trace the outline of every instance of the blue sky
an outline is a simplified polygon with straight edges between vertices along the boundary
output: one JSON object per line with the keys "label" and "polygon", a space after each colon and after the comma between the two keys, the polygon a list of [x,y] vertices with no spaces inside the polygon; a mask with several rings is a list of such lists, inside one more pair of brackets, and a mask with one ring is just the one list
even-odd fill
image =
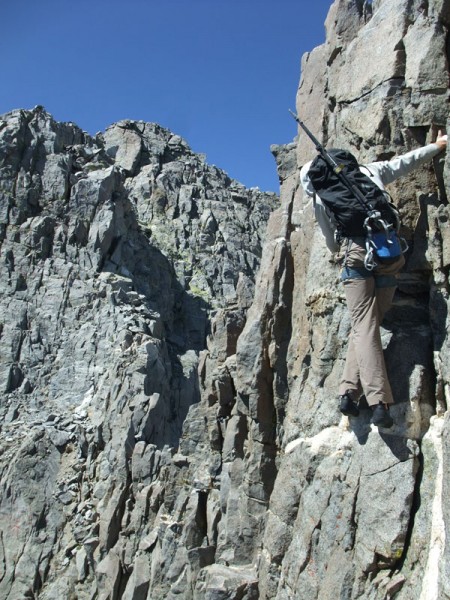
{"label": "blue sky", "polygon": [[324,22],[332,0],[2,0],[0,15],[0,114],[16,108],[28,109],[41,104],[58,120],[74,122],[92,135],[122,118],[156,122],[185,138],[193,150],[207,155],[208,160],[248,187],[256,186],[263,190],[279,191],[275,164],[269,145],[290,143],[296,135],[296,125],[287,110],[295,107],[295,97],[300,75],[300,57],[325,40]]}

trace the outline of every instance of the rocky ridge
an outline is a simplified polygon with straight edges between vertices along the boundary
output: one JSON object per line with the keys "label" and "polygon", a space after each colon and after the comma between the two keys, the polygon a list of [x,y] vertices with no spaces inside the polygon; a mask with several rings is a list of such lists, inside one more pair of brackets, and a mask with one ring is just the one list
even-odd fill
{"label": "rocky ridge", "polygon": [[[410,249],[393,308],[383,325],[383,342],[396,400],[393,432],[371,429],[368,413],[351,422],[337,413],[334,398],[345,355],[349,323],[336,266],[328,254],[298,183],[298,168],[314,154],[312,144],[301,135],[293,144],[273,148],[281,181],[281,206],[273,210],[275,197],[247,190],[191,152],[183,140],[153,124],[121,122],[93,139],[71,124],[57,124],[40,108],[5,115],[0,126],[2,214],[0,229],[2,272],[1,378],[4,386],[1,411],[0,593],[6,598],[172,599],[383,600],[439,600],[450,595],[447,523],[448,419],[448,158],[441,157],[390,189],[402,215]],[[326,43],[304,56],[296,110],[326,145],[348,147],[364,161],[386,158],[431,141],[439,128],[447,129],[449,0],[335,0],[326,21]]]}
{"label": "rocky ridge", "polygon": [[[1,272],[0,383],[2,390],[1,415],[0,595],[5,598],[44,597],[52,598],[89,597],[116,595],[134,597],[134,581],[139,571],[137,557],[153,548],[161,530],[166,530],[174,554],[179,544],[175,520],[169,515],[176,507],[180,514],[197,510],[195,503],[187,507],[189,480],[185,474],[189,463],[180,444],[181,429],[190,408],[200,401],[199,362],[211,331],[211,318],[216,337],[224,336],[223,353],[230,353],[243,324],[261,254],[262,238],[269,213],[278,202],[278,196],[247,189],[193,152],[182,138],[154,124],[123,121],[92,138],[70,123],[56,123],[41,106],[29,111],[13,111],[0,120],[1,152]],[[210,464],[200,464],[196,492],[199,507],[222,464],[217,455]],[[158,578],[165,582],[151,587],[154,598],[174,580],[166,572],[175,567],[163,553]],[[229,371],[232,365],[223,368],[222,414],[227,414],[231,396]],[[201,422],[190,426],[194,436],[205,437]]]}

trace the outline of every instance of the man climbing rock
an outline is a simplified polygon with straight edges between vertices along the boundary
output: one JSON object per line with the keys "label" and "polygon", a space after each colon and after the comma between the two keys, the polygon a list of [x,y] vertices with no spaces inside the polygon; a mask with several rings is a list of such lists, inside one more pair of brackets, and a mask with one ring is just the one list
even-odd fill
{"label": "man climbing rock", "polygon": [[[377,426],[389,428],[394,424],[388,408],[394,401],[385,366],[380,331],[380,324],[391,305],[396,287],[396,277],[405,261],[402,253],[387,262],[382,262],[367,244],[367,236],[344,233],[339,215],[330,211],[330,204],[325,202],[326,189],[314,180],[314,161],[302,166],[300,176],[304,191],[312,197],[316,219],[325,237],[327,246],[331,252],[339,252],[338,258],[342,266],[341,278],[351,319],[351,331],[345,365],[339,390],[339,409],[345,416],[359,416],[358,399],[364,394],[373,413],[371,422]],[[383,191],[388,184],[409,173],[446,149],[448,136],[439,131],[436,142],[387,161],[381,161],[359,166],[351,154],[344,151],[330,151],[338,158],[344,154],[348,155],[350,162],[355,164],[356,171],[365,175]],[[323,190],[319,196],[317,189]],[[368,261],[368,251],[372,253]]]}

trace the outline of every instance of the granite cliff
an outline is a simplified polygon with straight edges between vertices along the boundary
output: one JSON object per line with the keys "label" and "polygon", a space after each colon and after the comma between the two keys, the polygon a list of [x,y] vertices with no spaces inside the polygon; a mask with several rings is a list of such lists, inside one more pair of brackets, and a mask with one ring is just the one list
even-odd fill
{"label": "granite cliff", "polygon": [[[281,184],[281,198],[242,186],[189,148],[182,138],[152,123],[121,121],[93,138],[71,123],[58,123],[41,107],[4,114],[0,120],[0,564],[0,597],[9,600],[36,598],[43,600],[275,599],[280,600],[436,600],[450,596],[448,471],[450,467],[449,403],[449,211],[446,193],[450,159],[441,156],[389,190],[401,210],[410,248],[394,305],[383,326],[383,342],[396,401],[394,430],[385,433],[370,426],[368,413],[352,421],[338,414],[335,398],[350,327],[336,267],[313,223],[312,211],[299,186],[298,169],[315,151],[303,134],[291,144],[273,147]],[[385,159],[433,140],[438,129],[448,129],[448,54],[449,0],[335,0],[326,22],[326,42],[303,57],[296,109],[318,137],[329,146],[346,146],[363,160]]]}

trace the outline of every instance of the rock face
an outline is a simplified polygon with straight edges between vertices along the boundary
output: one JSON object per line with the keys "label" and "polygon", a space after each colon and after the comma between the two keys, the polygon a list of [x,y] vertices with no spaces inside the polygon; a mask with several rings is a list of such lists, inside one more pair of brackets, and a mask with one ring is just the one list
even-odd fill
{"label": "rock face", "polygon": [[[248,190],[192,152],[183,139],[151,123],[123,121],[92,139],[72,124],[56,123],[41,107],[2,116],[0,123],[0,364],[0,597],[5,599],[152,600],[163,599],[264,600],[437,600],[450,596],[448,469],[450,464],[448,300],[449,240],[447,189],[450,165],[441,157],[390,188],[401,210],[410,247],[395,302],[382,330],[386,357],[395,397],[395,428],[388,433],[370,427],[368,413],[351,422],[337,412],[335,398],[349,334],[349,321],[335,266],[313,222],[311,207],[299,188],[298,169],[315,151],[303,134],[295,143],[274,148],[281,184],[281,207],[276,196]],[[328,14],[326,43],[304,56],[296,109],[318,137],[331,147],[346,146],[364,161],[390,157],[432,140],[439,128],[447,128],[449,1],[336,0]]]}
{"label": "rock face", "polygon": [[[288,402],[274,388],[274,404],[283,406],[284,416],[277,419],[279,446],[286,451],[277,458],[278,470],[267,513],[258,568],[260,597],[282,599],[436,599],[450,596],[448,573],[448,511],[445,493],[449,384],[447,366],[448,273],[446,247],[449,233],[447,196],[448,164],[443,156],[391,187],[390,192],[401,211],[410,248],[393,307],[384,322],[383,339],[388,368],[396,402],[392,412],[397,425],[387,434],[369,426],[370,414],[349,420],[336,414],[336,393],[346,351],[349,324],[341,287],[338,282],[339,272],[312,221],[312,210],[298,183],[298,168],[314,155],[314,146],[302,131],[296,144],[275,151],[283,179],[280,211],[291,215],[281,245],[290,244],[294,276],[289,297],[278,296],[279,305],[292,299],[291,336],[286,358]],[[388,158],[434,140],[437,131],[448,129],[448,46],[449,2],[335,1],[326,20],[327,42],[303,57],[297,109],[302,118],[328,147],[348,147],[362,162]]]}
{"label": "rock face", "polygon": [[[162,597],[176,580],[182,590],[196,571],[213,560],[219,508],[218,499],[208,492],[221,469],[220,452],[205,459],[210,443],[198,405],[200,399],[199,362],[212,328],[223,346],[218,353],[219,360],[235,354],[236,338],[242,329],[261,256],[262,238],[270,211],[279,203],[277,196],[247,189],[191,151],[183,139],[151,123],[119,122],[93,140],[72,124],[56,123],[40,106],[31,111],[14,111],[1,119],[1,188],[0,357],[1,415],[0,597],[14,599],[39,596],[43,598],[138,597]],[[217,385],[225,419],[233,399],[231,364],[223,368]],[[194,451],[200,456],[197,483],[191,487],[188,455]],[[193,416],[184,425],[189,434],[180,442],[182,427],[190,408]],[[214,519],[206,530],[206,512]],[[207,536],[212,542],[203,548]]]}

